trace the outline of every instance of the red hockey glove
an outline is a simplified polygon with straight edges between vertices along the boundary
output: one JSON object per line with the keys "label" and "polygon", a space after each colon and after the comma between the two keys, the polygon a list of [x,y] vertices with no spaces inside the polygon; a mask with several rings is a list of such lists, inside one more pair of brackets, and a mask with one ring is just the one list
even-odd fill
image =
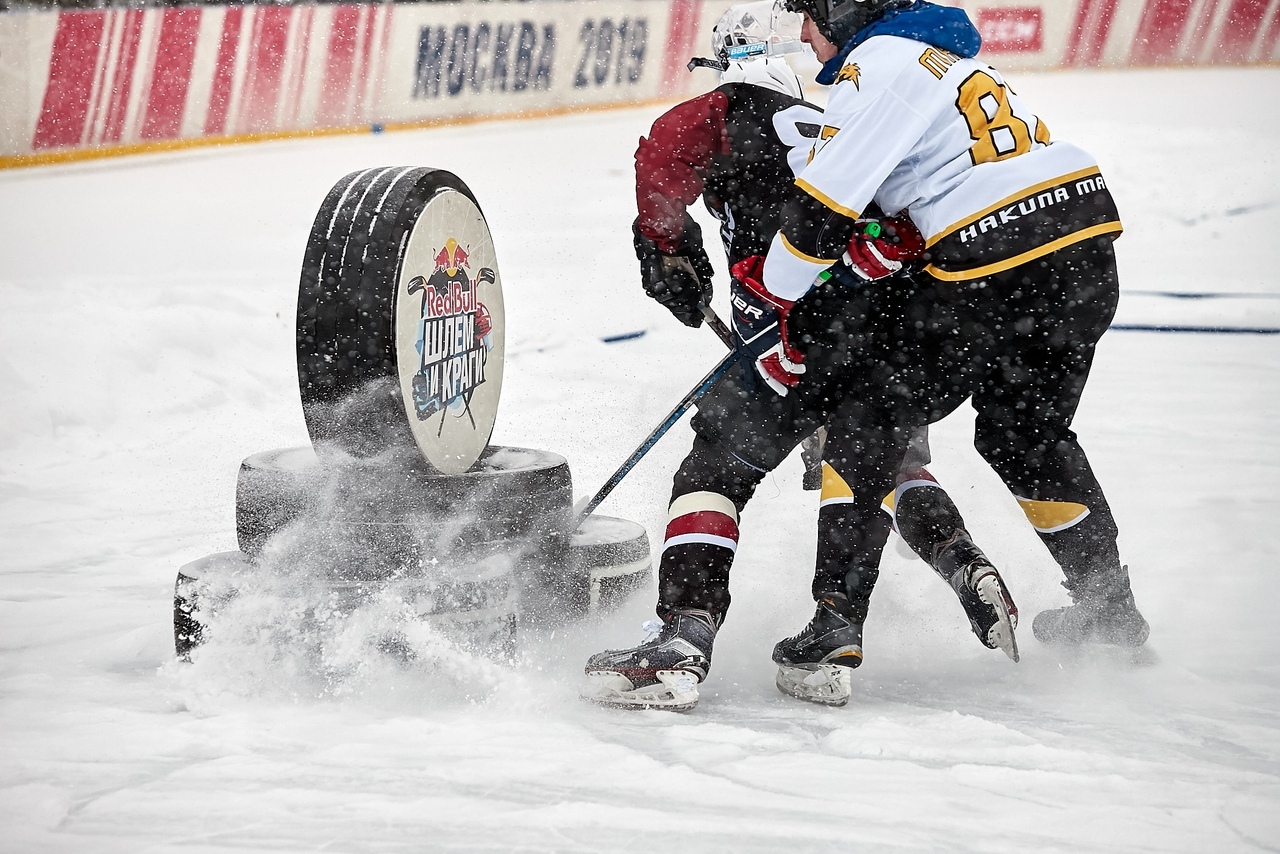
{"label": "red hockey glove", "polygon": [[855,232],[842,259],[853,272],[866,281],[876,281],[901,271],[904,261],[920,258],[925,250],[925,240],[910,219],[896,217],[883,220],[857,220]]}
{"label": "red hockey glove", "polygon": [[731,300],[733,311],[733,326],[740,347],[754,359],[756,371],[777,394],[785,396],[790,388],[796,386],[805,370],[802,354],[791,346],[787,332],[787,318],[794,303],[771,294],[762,282],[764,256],[751,256],[732,267]]}

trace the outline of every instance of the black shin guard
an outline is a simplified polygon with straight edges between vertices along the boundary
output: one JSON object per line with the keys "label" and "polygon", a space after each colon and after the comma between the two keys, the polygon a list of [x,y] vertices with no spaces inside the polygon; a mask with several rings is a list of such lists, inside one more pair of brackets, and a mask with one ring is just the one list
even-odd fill
{"label": "black shin guard", "polygon": [[895,516],[899,534],[911,549],[941,575],[945,581],[950,581],[950,575],[944,575],[938,563],[940,553],[945,545],[953,539],[957,531],[964,529],[964,520],[947,493],[938,486],[916,486],[902,493],[895,506]]}

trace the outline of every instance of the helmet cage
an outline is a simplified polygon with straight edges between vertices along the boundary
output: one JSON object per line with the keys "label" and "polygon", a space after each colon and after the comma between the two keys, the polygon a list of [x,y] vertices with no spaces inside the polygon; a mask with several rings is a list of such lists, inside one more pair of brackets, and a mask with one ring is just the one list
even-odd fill
{"label": "helmet cage", "polygon": [[784,7],[782,0],[757,0],[730,7],[715,25],[712,35],[713,60],[696,60],[690,63],[691,68],[702,65],[726,69],[731,62],[745,62],[760,58],[803,52],[807,48],[800,39],[802,17]]}

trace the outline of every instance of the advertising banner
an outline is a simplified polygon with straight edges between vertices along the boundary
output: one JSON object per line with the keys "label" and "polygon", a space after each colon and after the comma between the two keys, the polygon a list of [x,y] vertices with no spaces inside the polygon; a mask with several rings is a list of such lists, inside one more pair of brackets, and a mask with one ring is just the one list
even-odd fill
{"label": "advertising banner", "polygon": [[[202,6],[130,9],[0,12],[0,168],[208,143],[403,128],[503,117],[532,116],[673,100],[715,83],[711,72],[687,73],[687,59],[708,53],[711,28],[729,4],[695,0],[546,0],[529,2]],[[983,57],[1003,70],[1275,62],[1280,60],[1280,4],[1269,0],[942,0],[966,10],[984,36]]]}

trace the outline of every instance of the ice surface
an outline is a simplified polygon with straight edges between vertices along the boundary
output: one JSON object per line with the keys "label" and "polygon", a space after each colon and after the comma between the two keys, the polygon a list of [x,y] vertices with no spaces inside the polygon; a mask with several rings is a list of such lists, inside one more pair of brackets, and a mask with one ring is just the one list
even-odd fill
{"label": "ice surface", "polygon": [[[954,494],[978,540],[1002,568],[1024,616],[1021,665],[978,645],[950,593],[924,565],[889,549],[866,631],[866,659],[845,709],[804,706],[777,693],[769,649],[806,621],[816,496],[801,491],[798,459],[767,480],[744,515],[733,603],[698,710],[686,715],[602,711],[576,699],[577,677],[589,652],[638,641],[654,590],[639,594],[614,618],[530,634],[522,666],[508,669],[450,645],[433,626],[403,621],[397,600],[371,601],[296,639],[298,599],[247,595],[231,631],[187,668],[172,662],[171,595],[178,566],[234,545],[233,493],[239,460],[261,450],[306,444],[294,364],[294,305],[302,250],[314,213],[333,180],[360,166],[403,163],[448,167],[481,199],[502,264],[509,354],[494,442],[568,456],[580,494],[598,486],[723,352],[710,332],[682,328],[639,291],[629,236],[634,142],[658,112],[652,108],[530,122],[270,144],[0,173],[0,797],[0,851],[126,852],[523,850],[804,851],[1273,851],[1280,848],[1280,578],[1275,520],[1280,514],[1280,337],[1114,332],[1105,337],[1076,425],[1111,499],[1158,662],[1138,667],[1113,657],[1061,656],[1033,641],[1029,617],[1065,601],[1058,574],[1004,489],[971,449],[972,413],[963,410],[934,429],[935,474]],[[1012,82],[1055,131],[1099,156],[1128,227],[1117,248],[1125,292],[1117,322],[1277,325],[1280,154],[1279,69],[1021,75]],[[600,508],[662,532],[671,474],[690,441],[683,424],[661,443]],[[411,663],[380,653],[377,638],[408,625]],[[1258,294],[1184,301],[1146,291]],[[641,329],[648,335],[610,346],[599,339]]]}

